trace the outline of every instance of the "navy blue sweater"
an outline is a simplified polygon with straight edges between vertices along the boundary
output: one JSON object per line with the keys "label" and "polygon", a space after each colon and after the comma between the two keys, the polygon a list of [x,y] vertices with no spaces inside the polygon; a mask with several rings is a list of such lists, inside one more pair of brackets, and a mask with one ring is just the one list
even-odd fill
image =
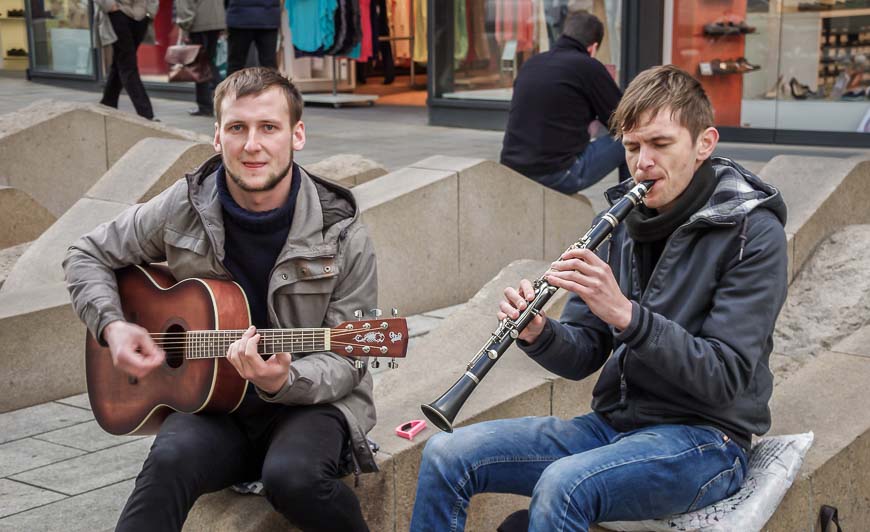
{"label": "navy blue sweater", "polygon": [[230,194],[226,184],[224,168],[220,168],[217,176],[218,192],[224,220],[225,238],[225,253],[224,264],[232,275],[234,281],[240,285],[247,296],[251,312],[252,324],[259,329],[269,327],[267,304],[268,287],[272,269],[286,241],[292,222],[300,185],[300,171],[294,163],[292,171],[292,182],[290,192],[284,205],[276,209],[263,212],[251,212],[239,206]]}

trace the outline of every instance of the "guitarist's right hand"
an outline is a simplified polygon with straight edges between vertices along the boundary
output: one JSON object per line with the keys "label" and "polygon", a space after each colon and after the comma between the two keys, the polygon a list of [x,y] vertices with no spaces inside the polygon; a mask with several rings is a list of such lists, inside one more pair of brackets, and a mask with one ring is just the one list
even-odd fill
{"label": "guitarist's right hand", "polygon": [[142,378],[162,364],[165,358],[165,352],[157,346],[146,329],[134,324],[120,320],[109,323],[103,330],[103,338],[109,346],[114,366],[118,369],[136,378]]}

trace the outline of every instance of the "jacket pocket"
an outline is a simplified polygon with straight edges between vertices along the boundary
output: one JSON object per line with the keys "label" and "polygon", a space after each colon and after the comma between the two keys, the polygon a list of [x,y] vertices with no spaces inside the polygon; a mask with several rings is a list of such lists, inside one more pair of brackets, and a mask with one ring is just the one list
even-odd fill
{"label": "jacket pocket", "polygon": [[204,234],[200,235],[193,235],[177,231],[171,227],[166,227],[164,235],[164,239],[167,245],[182,250],[189,251],[201,256],[205,256],[209,244]]}
{"label": "jacket pocket", "polygon": [[710,505],[736,493],[740,487],[743,481],[743,470],[739,458],[735,457],[731,466],[717,474],[700,488],[693,502],[686,511],[691,512]]}
{"label": "jacket pocket", "polygon": [[334,276],[301,280],[279,287],[276,291],[274,298],[275,311],[280,325],[286,327],[322,327],[335,285],[338,277]]}

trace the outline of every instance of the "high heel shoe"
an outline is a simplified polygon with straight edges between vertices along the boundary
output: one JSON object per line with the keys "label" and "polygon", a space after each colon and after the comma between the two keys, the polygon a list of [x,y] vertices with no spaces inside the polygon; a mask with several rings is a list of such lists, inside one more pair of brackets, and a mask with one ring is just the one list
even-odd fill
{"label": "high heel shoe", "polygon": [[795,77],[792,77],[789,82],[790,91],[794,99],[804,100],[810,97],[815,97],[817,92],[810,90],[809,86],[803,84],[797,81]]}
{"label": "high heel shoe", "polygon": [[778,95],[780,90],[784,90],[783,80],[783,76],[784,75],[780,74],[772,88],[765,93],[764,96],[765,99],[775,99]]}

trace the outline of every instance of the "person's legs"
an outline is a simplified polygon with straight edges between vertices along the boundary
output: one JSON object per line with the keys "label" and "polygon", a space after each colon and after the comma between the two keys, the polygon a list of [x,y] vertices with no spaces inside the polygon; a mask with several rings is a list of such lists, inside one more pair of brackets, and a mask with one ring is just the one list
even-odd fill
{"label": "person's legs", "polygon": [[573,164],[568,168],[554,173],[541,176],[533,176],[532,179],[546,186],[567,194],[573,194],[594,185],[612,171],[618,168],[620,181],[630,176],[625,160],[625,151],[620,141],[606,135],[588,144],[583,153],[577,156]]}
{"label": "person's legs", "polygon": [[259,462],[242,430],[230,415],[221,416],[173,413],[165,420],[136,481],[134,489],[123,510],[117,525],[116,531],[172,531],[181,529],[191,507],[200,495],[221,489],[240,481],[256,479]]}
{"label": "person's legs", "polygon": [[195,93],[198,113],[206,115],[213,114],[213,90],[217,83],[218,71],[214,61],[219,31],[207,31],[205,32],[195,32],[190,34],[190,39],[191,43],[201,45],[209,58],[210,67],[212,74],[212,79],[208,81],[195,83]]}
{"label": "person's legs", "polygon": [[[143,39],[148,27],[147,19],[137,21],[118,11],[109,14],[110,21],[118,39],[113,45],[113,68],[117,68],[119,79],[131,100],[137,113],[144,118],[152,119],[154,115],[150,100],[139,75],[137,59],[137,50]],[[108,98],[104,97],[107,105],[112,104],[111,93]],[[117,96],[114,101],[117,107]]]}
{"label": "person's legs", "polygon": [[261,29],[259,30],[254,30],[254,38],[258,53],[258,60],[261,66],[271,68],[277,68],[277,49],[278,29],[271,30]]}
{"label": "person's legs", "polygon": [[533,417],[485,422],[457,429],[453,434],[439,433],[432,437],[425,447],[418,477],[417,493],[410,527],[411,531],[458,531],[464,529],[469,501],[474,494],[484,492],[511,493],[529,496],[543,471],[552,463],[567,456],[596,448],[609,442],[617,433],[596,414],[590,414],[569,420],[552,417]]}
{"label": "person's legs", "polygon": [[245,67],[249,48],[253,40],[253,32],[257,30],[233,28],[228,28],[228,43],[227,76]]}
{"label": "person's legs", "polygon": [[745,475],[746,457],[742,450],[719,431],[711,428],[676,425],[662,425],[616,435],[611,444],[560,459],[546,468],[534,489],[530,509],[529,532],[586,531],[590,524],[605,521],[650,519],[698,509],[733,494],[739,489]]}
{"label": "person's legs", "polygon": [[262,478],[266,495],[271,504],[291,522],[307,531],[368,531],[358,500],[352,489],[340,480],[342,459],[347,449],[349,434],[343,414],[331,405],[287,407],[280,415],[275,424],[262,469]]}

